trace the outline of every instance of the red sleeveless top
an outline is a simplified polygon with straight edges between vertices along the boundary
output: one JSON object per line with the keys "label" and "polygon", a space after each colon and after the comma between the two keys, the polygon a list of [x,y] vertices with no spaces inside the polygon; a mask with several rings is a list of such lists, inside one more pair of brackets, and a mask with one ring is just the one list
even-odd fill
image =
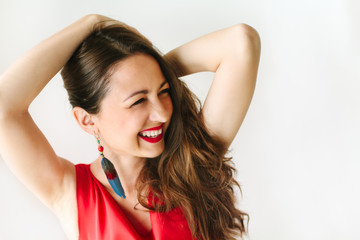
{"label": "red sleeveless top", "polygon": [[196,239],[193,238],[187,222],[180,208],[176,208],[166,213],[162,213],[150,212],[150,216],[152,229],[148,236],[140,236],[127,218],[120,207],[103,185],[92,175],[89,164],[76,164],[77,198],[78,214],[79,240],[139,240],[143,239],[150,240],[179,240]]}

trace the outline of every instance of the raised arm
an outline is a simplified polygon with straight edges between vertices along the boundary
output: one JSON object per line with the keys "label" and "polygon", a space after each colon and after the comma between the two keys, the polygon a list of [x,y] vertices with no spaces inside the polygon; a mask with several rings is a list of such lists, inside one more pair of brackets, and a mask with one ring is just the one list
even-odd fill
{"label": "raised arm", "polygon": [[165,57],[171,62],[179,67],[181,75],[186,75],[203,71],[210,71],[215,72],[214,79],[206,98],[202,112],[206,126],[210,132],[224,140],[229,147],[242,123],[250,104],[255,87],[260,54],[260,40],[259,36],[255,30],[249,26],[244,24],[239,24],[234,26],[208,34],[183,45],[169,52]]}
{"label": "raised arm", "polygon": [[71,163],[57,156],[44,136],[33,121],[28,112],[29,105],[45,86],[64,65],[79,45],[92,31],[94,24],[105,19],[104,17],[96,15],[89,15],[82,18],[71,25],[33,48],[20,58],[5,72],[0,77],[0,151],[3,158],[9,167],[19,179],[47,205],[53,209],[56,200],[71,183],[71,178],[74,177],[74,168]]}

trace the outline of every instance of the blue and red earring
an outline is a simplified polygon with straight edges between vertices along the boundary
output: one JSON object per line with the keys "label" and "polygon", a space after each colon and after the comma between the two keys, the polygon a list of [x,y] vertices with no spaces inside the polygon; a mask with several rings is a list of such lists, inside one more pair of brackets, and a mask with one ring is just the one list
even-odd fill
{"label": "blue and red earring", "polygon": [[101,162],[102,168],[112,188],[116,194],[125,199],[126,198],[124,190],[122,186],[118,175],[114,166],[111,162],[111,161],[106,158],[103,153],[104,148],[103,147],[100,143],[100,141],[99,137],[97,137],[98,149],[102,158]]}

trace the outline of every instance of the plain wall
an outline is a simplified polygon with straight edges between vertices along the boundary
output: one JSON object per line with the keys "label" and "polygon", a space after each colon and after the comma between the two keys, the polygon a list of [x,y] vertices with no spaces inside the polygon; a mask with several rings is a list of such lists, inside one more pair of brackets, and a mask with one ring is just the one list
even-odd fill
{"label": "plain wall", "polygon": [[[164,53],[181,44],[201,35],[238,23],[246,23],[257,29],[262,39],[262,53],[256,89],[249,111],[231,148],[243,194],[239,201],[240,208],[250,214],[249,239],[300,240],[308,239],[321,240],[360,240],[360,146],[360,20],[359,16],[360,8],[358,1],[324,0],[312,1],[259,0],[245,1],[228,0],[216,1],[124,1],[120,0],[98,1],[38,1],[0,0],[0,74],[22,54],[33,46],[87,13],[100,13],[133,25],[146,36]],[[74,121],[61,78],[58,74],[47,86],[30,107],[31,114],[54,148],[57,154],[76,163],[88,163],[98,158],[95,139],[81,130]],[[57,218],[30,192],[19,182],[0,158],[0,239],[66,239]],[[203,100],[210,85],[213,73],[201,73],[185,78],[195,93]]]}

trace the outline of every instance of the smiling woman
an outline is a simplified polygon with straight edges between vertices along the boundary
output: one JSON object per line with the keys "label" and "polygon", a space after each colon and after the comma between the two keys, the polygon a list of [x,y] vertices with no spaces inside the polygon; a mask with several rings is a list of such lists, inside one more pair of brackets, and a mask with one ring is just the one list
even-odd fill
{"label": "smiling woman", "polygon": [[[98,81],[104,81],[105,85],[99,84],[99,89],[92,89],[94,98],[98,96],[104,96],[96,100],[89,99],[90,97],[84,99],[80,98],[71,101],[74,108],[74,115],[82,129],[90,134],[96,134],[102,141],[102,143],[105,147],[105,156],[112,153],[107,153],[107,149],[114,149],[119,155],[134,155],[138,157],[154,157],[159,156],[164,149],[164,141],[156,140],[147,136],[142,138],[139,134],[147,129],[162,126],[164,134],[169,125],[172,112],[172,103],[169,92],[169,84],[163,75],[158,63],[151,55],[145,54],[141,54],[127,53],[127,56],[122,56],[118,53],[119,56],[115,58],[104,51],[100,51],[105,55],[97,54],[97,57],[103,60],[112,58],[113,62],[108,65],[103,65],[94,67],[89,65],[86,58],[93,58],[84,47],[82,52],[76,52],[73,57],[65,66],[62,73],[66,88],[71,99],[75,99],[77,95],[92,96],[86,93],[87,89],[82,86],[96,86]],[[100,80],[96,77],[90,78],[86,74],[87,67],[93,71],[103,71],[95,69],[100,67],[107,68],[111,75]],[[96,102],[100,105],[97,109],[101,109],[96,114],[86,107],[86,102],[90,100]],[[126,31],[118,27],[112,27],[112,31],[118,34]],[[87,42],[92,40],[88,39],[85,41],[91,50],[93,46]],[[101,44],[102,48],[109,49],[105,42]],[[97,93],[107,88],[106,94]],[[81,76],[80,73],[85,73],[85,76]],[[124,50],[115,49],[119,52]],[[82,65],[83,62],[87,63]]]}
{"label": "smiling woman", "polygon": [[[256,31],[247,25],[239,24],[201,37],[175,49],[164,56],[157,52],[150,42],[134,28],[100,15],[88,15],[38,45],[23,56],[0,77],[0,149],[7,164],[16,174],[59,218],[70,239],[233,239],[246,233],[246,214],[235,207],[234,187],[239,186],[233,177],[233,168],[229,159],[225,155],[245,116],[254,91],[260,52],[260,42]],[[75,164],[57,156],[28,113],[29,104],[49,81],[62,67],[61,72],[76,121],[83,130],[98,139],[100,156],[90,164]],[[202,71],[212,71],[216,74],[203,108],[199,108],[198,100],[178,77]],[[23,142],[22,151],[17,151],[17,142]]]}

